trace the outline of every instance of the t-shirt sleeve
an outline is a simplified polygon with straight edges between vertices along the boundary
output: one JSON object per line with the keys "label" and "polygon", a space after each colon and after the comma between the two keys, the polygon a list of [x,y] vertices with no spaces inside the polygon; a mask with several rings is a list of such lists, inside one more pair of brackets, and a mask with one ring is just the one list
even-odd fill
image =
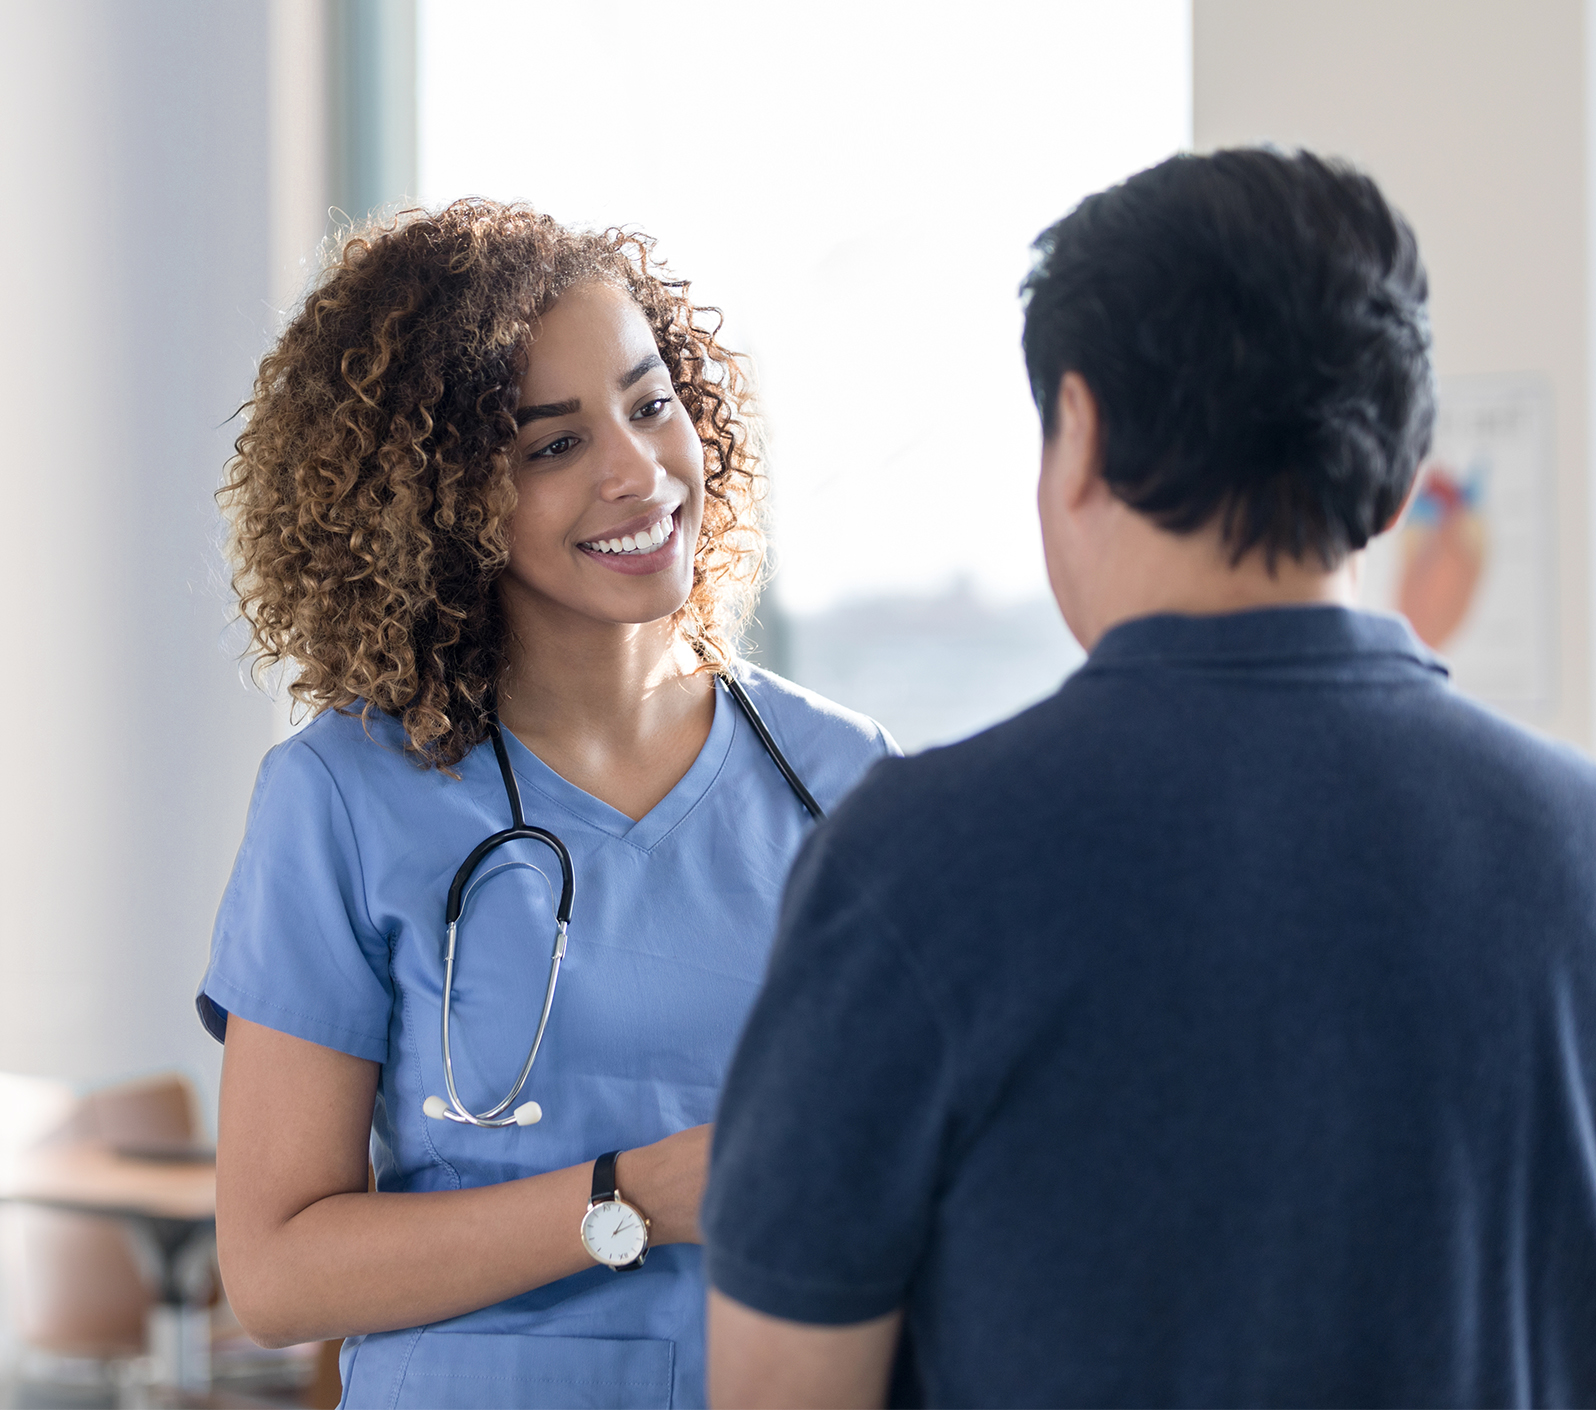
{"label": "t-shirt sleeve", "polygon": [[721,1293],[766,1314],[800,1322],[838,1325],[868,1320],[899,1307],[926,1243],[946,1130],[950,1063],[947,1043],[912,954],[839,858],[846,850],[830,827],[814,835],[794,870],[765,988],[750,1017],[724,1089],[702,1217],[707,1275]]}
{"label": "t-shirt sleeve", "polygon": [[245,833],[214,927],[210,961],[196,1000],[202,1022],[221,1041],[229,1014],[362,1058],[385,1062],[392,996],[387,939],[373,927],[366,910],[357,840],[348,810],[332,774],[314,750],[299,738],[273,749],[262,765],[251,801]]}

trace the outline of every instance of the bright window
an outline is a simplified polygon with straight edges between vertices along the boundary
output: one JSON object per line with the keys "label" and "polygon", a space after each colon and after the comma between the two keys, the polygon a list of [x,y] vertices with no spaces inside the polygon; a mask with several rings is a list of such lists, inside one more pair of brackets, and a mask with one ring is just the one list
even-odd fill
{"label": "bright window", "polygon": [[674,271],[693,279],[694,299],[726,310],[726,342],[752,356],[769,430],[775,579],[763,606],[756,659],[881,720],[910,748],[966,734],[1051,691],[1079,657],[1049,598],[1033,502],[1038,433],[1018,348],[1020,284],[1031,238],[1085,195],[1190,143],[1189,7],[1185,0],[1051,0],[1047,3],[762,5],[750,3],[543,5],[514,0],[422,0],[420,24],[420,188],[429,204],[468,194],[527,200],[570,225],[630,225],[651,234]]}

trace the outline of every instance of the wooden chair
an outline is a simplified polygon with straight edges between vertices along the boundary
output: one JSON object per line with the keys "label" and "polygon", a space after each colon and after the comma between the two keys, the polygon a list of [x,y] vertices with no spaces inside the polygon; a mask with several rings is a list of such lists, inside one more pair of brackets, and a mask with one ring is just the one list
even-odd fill
{"label": "wooden chair", "polygon": [[[124,1232],[114,1221],[31,1206],[0,1209],[0,1280],[13,1336],[23,1348],[60,1357],[107,1362],[138,1356],[144,1348],[146,1314],[152,1298]],[[80,1098],[61,1083],[0,1074],[0,1137],[12,1157],[32,1147],[85,1139],[105,1140],[117,1144],[148,1143],[187,1144],[198,1130],[192,1091],[182,1078],[161,1078],[108,1089]]]}
{"label": "wooden chair", "polygon": [[[16,1355],[14,1369],[24,1383],[93,1385],[117,1399],[138,1396],[135,1369],[145,1353],[151,1270],[140,1267],[137,1247],[117,1221],[33,1206],[0,1204],[0,1305]],[[150,1150],[191,1147],[204,1133],[195,1094],[189,1081],[176,1074],[116,1085],[79,1096],[69,1085],[44,1079],[0,1073],[0,1167],[31,1149],[85,1141]],[[218,1280],[213,1293],[219,1403],[251,1403],[258,1389],[280,1405],[284,1391],[298,1385],[305,1406],[333,1408],[339,1400],[338,1342],[265,1353],[248,1341],[225,1305]],[[226,1383],[235,1383],[244,1396],[227,1395]]]}
{"label": "wooden chair", "polygon": [[[147,1314],[152,1302],[148,1279],[123,1228],[114,1220],[31,1206],[0,1206],[0,1290],[21,1376],[27,1381],[100,1381],[113,1385],[126,1379],[132,1363],[145,1352]],[[201,1132],[194,1091],[183,1077],[163,1076],[102,1089],[81,1097],[64,1083],[0,1073],[0,1161],[43,1146],[91,1139],[121,1146],[189,1146]]]}

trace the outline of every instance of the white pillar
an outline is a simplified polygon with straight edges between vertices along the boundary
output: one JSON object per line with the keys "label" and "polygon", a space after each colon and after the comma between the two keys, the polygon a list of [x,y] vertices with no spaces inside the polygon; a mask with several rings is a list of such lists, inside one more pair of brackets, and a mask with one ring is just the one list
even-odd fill
{"label": "white pillar", "polygon": [[332,103],[330,111],[331,174],[335,204],[357,223],[371,213],[410,203],[417,188],[417,0],[325,0]]}
{"label": "white pillar", "polygon": [[114,0],[57,0],[9,7],[0,61],[0,385],[0,471],[6,525],[0,570],[5,627],[0,719],[0,1069],[91,1081],[177,1066],[213,1089],[220,1053],[196,1022],[191,996],[205,960],[213,914],[238,842],[253,773],[272,736],[272,707],[241,679],[212,499],[258,354],[275,321],[270,183],[269,16],[266,0],[176,0],[131,6]]}
{"label": "white pillar", "polygon": [[1588,748],[1593,741],[1592,634],[1587,416],[1589,367],[1586,0],[1314,0],[1193,0],[1194,138],[1198,150],[1262,140],[1349,157],[1367,169],[1415,226],[1431,277],[1436,364],[1443,379],[1461,374],[1533,374],[1547,379],[1552,393],[1554,485],[1549,521],[1557,670],[1550,706],[1535,723]]}

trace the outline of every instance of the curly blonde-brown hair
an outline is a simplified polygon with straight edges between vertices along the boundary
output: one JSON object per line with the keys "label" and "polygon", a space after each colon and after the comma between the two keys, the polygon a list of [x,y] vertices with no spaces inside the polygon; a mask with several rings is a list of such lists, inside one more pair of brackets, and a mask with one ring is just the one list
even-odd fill
{"label": "curly blonde-brown hair", "polygon": [[517,498],[510,470],[518,392],[536,320],[563,290],[594,279],[626,289],[648,320],[676,391],[705,446],[705,507],[689,599],[676,616],[680,631],[708,661],[727,660],[762,569],[764,541],[758,516],[763,492],[750,388],[738,358],[718,343],[719,311],[692,305],[687,281],[665,278],[644,235],[572,231],[524,206],[473,199],[355,231],[343,240],[299,312],[263,361],[219,496],[230,520],[235,589],[258,669],[293,663],[292,698],[313,710],[380,710],[402,721],[410,749],[423,765],[450,768],[484,737],[506,657],[506,629],[494,583],[507,564],[509,523]]}

